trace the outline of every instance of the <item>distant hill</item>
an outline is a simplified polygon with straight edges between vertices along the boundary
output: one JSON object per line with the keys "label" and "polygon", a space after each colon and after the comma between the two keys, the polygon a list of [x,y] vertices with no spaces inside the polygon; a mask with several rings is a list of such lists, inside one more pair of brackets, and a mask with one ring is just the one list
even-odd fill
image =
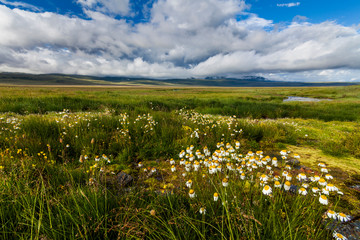
{"label": "distant hill", "polygon": [[334,83],[335,82],[327,83],[290,82],[276,81],[268,80],[262,77],[252,76],[248,76],[240,79],[238,78],[225,78],[209,77],[202,79],[191,78],[183,79],[165,79],[161,80],[157,79],[145,78],[115,77],[101,77],[77,75],[51,74],[36,74],[14,73],[0,73],[0,84],[3,85],[95,85],[130,86],[193,86],[222,87],[300,87],[331,86],[341,86],[356,85],[359,83],[346,83],[342,82]]}

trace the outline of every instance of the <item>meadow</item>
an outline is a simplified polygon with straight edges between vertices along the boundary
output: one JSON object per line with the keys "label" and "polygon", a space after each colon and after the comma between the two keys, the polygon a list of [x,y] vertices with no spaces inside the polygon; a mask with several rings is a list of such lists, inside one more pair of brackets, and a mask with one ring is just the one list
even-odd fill
{"label": "meadow", "polygon": [[[296,88],[283,88],[113,87],[65,86],[61,87],[29,86],[0,86],[0,216],[1,222],[0,235],[2,239],[344,239],[352,239],[348,232],[341,232],[342,226],[350,226],[360,214],[360,191],[355,186],[360,186],[360,124],[360,86]],[[282,102],[289,95],[332,100],[316,102]]]}

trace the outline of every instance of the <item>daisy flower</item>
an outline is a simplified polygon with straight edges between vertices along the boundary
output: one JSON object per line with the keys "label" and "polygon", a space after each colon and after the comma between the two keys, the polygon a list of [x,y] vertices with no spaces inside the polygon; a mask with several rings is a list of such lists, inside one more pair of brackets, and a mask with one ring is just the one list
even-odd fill
{"label": "daisy flower", "polygon": [[245,173],[241,173],[240,178],[242,179],[240,180],[245,180],[246,176]]}
{"label": "daisy flower", "polygon": [[325,163],[320,162],[318,165],[320,167],[325,168],[326,167]]}
{"label": "daisy flower", "polygon": [[170,160],[170,165],[175,165],[175,161],[172,157]]}
{"label": "daisy flower", "polygon": [[307,190],[306,189],[302,187],[303,188],[300,188],[298,192],[300,193],[298,194],[305,195],[303,196],[307,195]]}
{"label": "daisy flower", "polygon": [[327,168],[321,168],[321,170],[320,171],[324,173],[328,173],[328,172]]}
{"label": "daisy flower", "polygon": [[179,157],[180,159],[184,157],[185,155],[185,151],[183,150],[179,153]]}
{"label": "daisy flower", "polygon": [[296,154],[295,152],[294,157],[296,159],[300,159],[300,158],[299,154]]}
{"label": "daisy flower", "polygon": [[174,171],[175,173],[176,169],[175,165],[172,165],[171,170],[173,173]]}
{"label": "daisy flower", "polygon": [[224,178],[222,181],[222,185],[225,187],[229,186],[228,185],[228,178]]}
{"label": "daisy flower", "polygon": [[198,171],[200,167],[200,163],[197,161],[196,160],[193,166],[194,167],[194,171]]}
{"label": "daisy flower", "polygon": [[337,231],[334,231],[333,236],[336,240],[347,240],[347,238],[341,234],[336,232]]}
{"label": "daisy flower", "polygon": [[296,178],[297,178],[298,181],[302,181],[307,179],[306,175],[303,173],[299,173]]}
{"label": "daisy flower", "polygon": [[265,185],[262,191],[264,195],[270,195],[272,192],[272,190],[270,186],[269,185]]}
{"label": "daisy flower", "polygon": [[337,216],[338,220],[340,220],[342,222],[346,222],[350,220],[350,217],[343,213],[338,213]]}
{"label": "daisy flower", "polygon": [[289,173],[286,177],[287,182],[288,181],[291,181],[292,179],[292,175],[290,174]]}
{"label": "daisy flower", "polygon": [[282,156],[286,156],[287,155],[287,151],[285,150],[281,150],[280,153]]}
{"label": "daisy flower", "polygon": [[189,197],[192,198],[193,198],[197,195],[195,195],[195,191],[192,189],[190,189],[189,193]]}
{"label": "daisy flower", "polygon": [[328,185],[326,184],[328,183],[324,180],[326,179],[320,178],[319,181],[319,185],[324,186]]}
{"label": "daisy flower", "polygon": [[328,200],[326,196],[325,195],[321,195],[319,198],[319,202],[324,205],[328,205]]}
{"label": "daisy flower", "polygon": [[329,195],[329,191],[325,188],[323,188],[322,191],[323,194],[328,195]]}
{"label": "daisy flower", "polygon": [[278,161],[277,163],[277,159],[275,156],[272,160],[272,165],[276,167],[277,167]]}
{"label": "daisy flower", "polygon": [[330,183],[326,185],[326,190],[331,191],[329,192],[333,191],[337,191],[338,190],[337,187]]}
{"label": "daisy flower", "polygon": [[286,177],[289,173],[287,171],[283,171],[282,176]]}
{"label": "daisy flower", "polygon": [[325,177],[328,181],[329,180],[333,179],[333,176],[329,174],[326,174]]}
{"label": "daisy flower", "polygon": [[337,217],[337,215],[335,211],[329,210],[326,212],[327,217],[329,218],[336,219]]}
{"label": "daisy flower", "polygon": [[274,183],[274,187],[277,188],[281,188],[281,183],[279,181],[275,181]]}
{"label": "daisy flower", "polygon": [[303,187],[307,189],[309,186],[309,184],[305,183],[303,183],[302,186]]}
{"label": "daisy flower", "polygon": [[260,181],[262,181],[267,182],[268,180],[269,179],[267,175],[263,174],[260,176]]}
{"label": "daisy flower", "polygon": [[291,170],[291,166],[290,165],[286,165],[285,168],[285,169],[290,170]]}
{"label": "daisy flower", "polygon": [[291,186],[291,183],[288,181],[287,180],[284,184],[284,189],[285,191],[289,191]]}
{"label": "daisy flower", "polygon": [[219,195],[216,191],[213,196],[214,200],[214,201],[218,201]]}
{"label": "daisy flower", "polygon": [[203,207],[201,208],[200,208],[199,212],[201,215],[205,215],[206,211],[207,210]]}
{"label": "daisy flower", "polygon": [[191,188],[192,184],[192,180],[191,179],[186,182],[186,187]]}
{"label": "daisy flower", "polygon": [[312,190],[312,192],[316,194],[316,193],[320,191],[321,190],[317,187],[313,187]]}

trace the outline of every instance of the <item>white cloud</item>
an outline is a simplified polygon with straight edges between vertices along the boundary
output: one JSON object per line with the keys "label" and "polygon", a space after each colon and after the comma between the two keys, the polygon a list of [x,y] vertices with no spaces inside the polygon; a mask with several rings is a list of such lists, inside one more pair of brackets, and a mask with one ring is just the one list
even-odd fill
{"label": "white cloud", "polygon": [[0,0],[0,3],[2,3],[6,5],[15,7],[20,8],[18,7],[28,9],[34,11],[40,11],[41,9],[33,5],[27,3],[16,1],[10,1],[4,0]]}
{"label": "white cloud", "polygon": [[186,30],[198,30],[205,27],[216,27],[222,24],[227,20],[234,17],[237,14],[244,10],[246,6],[244,1],[236,0],[169,0],[159,0],[154,5],[152,11],[152,23],[168,26],[170,25],[173,27]]}
{"label": "white cloud", "polygon": [[82,6],[85,10],[91,10],[109,14],[114,15],[120,15],[124,16],[128,15],[130,11],[129,4],[129,0],[77,0],[76,2]]}
{"label": "white cloud", "polygon": [[290,3],[285,3],[277,4],[278,7],[295,7],[300,5],[300,2],[292,2]]}
{"label": "white cloud", "polygon": [[291,20],[294,22],[305,22],[309,19],[305,16],[297,15]]}
{"label": "white cloud", "polygon": [[130,24],[123,20],[119,20],[101,10],[96,11],[98,0],[81,0],[89,20],[46,12],[39,13],[9,8],[0,4],[0,31],[3,35],[0,39],[0,71],[18,71],[42,73],[51,73],[138,76],[163,78],[170,77],[240,76],[244,74],[259,74],[289,80],[292,75],[296,79],[333,81],[357,79],[360,66],[360,35],[356,27],[347,27],[331,22],[316,24],[296,21],[280,30],[276,30],[272,21],[261,18],[253,14],[248,14],[244,20],[237,20],[237,16],[246,9],[245,2],[236,0],[174,0],[168,1],[160,0],[153,5],[149,22],[144,23]]}

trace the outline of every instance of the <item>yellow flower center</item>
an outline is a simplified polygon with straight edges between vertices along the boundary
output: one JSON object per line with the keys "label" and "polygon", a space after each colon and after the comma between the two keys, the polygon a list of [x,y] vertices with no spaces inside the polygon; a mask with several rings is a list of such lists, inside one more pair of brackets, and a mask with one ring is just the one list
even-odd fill
{"label": "yellow flower center", "polygon": [[335,214],[335,212],[331,210],[329,210],[327,211],[331,214]]}
{"label": "yellow flower center", "polygon": [[328,187],[333,187],[335,185],[331,184],[327,184]]}
{"label": "yellow flower center", "polygon": [[214,197],[218,197],[218,193],[214,193]]}
{"label": "yellow flower center", "polygon": [[327,200],[327,197],[325,195],[321,195],[321,197],[323,200]]}
{"label": "yellow flower center", "polygon": [[325,179],[322,178],[318,181],[321,182],[325,182]]}
{"label": "yellow flower center", "polygon": [[189,192],[189,194],[193,194],[194,192],[194,190],[192,188]]}
{"label": "yellow flower center", "polygon": [[275,181],[275,185],[280,185],[280,182],[279,181]]}
{"label": "yellow flower center", "polygon": [[269,190],[269,188],[270,188],[267,184],[264,188],[265,191]]}
{"label": "yellow flower center", "polygon": [[290,186],[291,186],[291,184],[288,180],[287,182],[286,180],[285,185]]}
{"label": "yellow flower center", "polygon": [[305,191],[305,188],[300,188],[300,192],[301,190],[302,192]]}
{"label": "yellow flower center", "polygon": [[343,213],[339,213],[339,214],[341,217],[345,217],[347,216]]}

